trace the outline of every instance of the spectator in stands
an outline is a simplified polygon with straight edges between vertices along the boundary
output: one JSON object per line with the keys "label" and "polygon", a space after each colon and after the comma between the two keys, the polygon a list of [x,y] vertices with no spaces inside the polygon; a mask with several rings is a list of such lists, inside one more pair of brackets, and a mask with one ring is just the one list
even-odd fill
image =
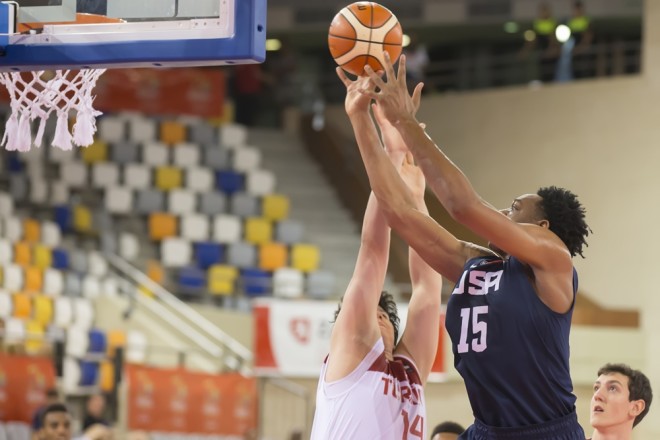
{"label": "spectator in stands", "polygon": [[572,53],[573,78],[581,78],[593,76],[593,57],[590,51],[594,36],[590,18],[585,14],[585,10],[582,1],[575,1],[573,9],[573,13],[567,24],[571,32],[571,38],[573,46]]}
{"label": "spectator in stands", "polygon": [[41,424],[42,426],[39,432],[39,440],[67,440],[71,439],[71,417],[66,406],[61,403],[56,403],[48,406],[43,410]]}
{"label": "spectator in stands", "polygon": [[[66,406],[60,402],[47,406],[43,413],[42,427],[38,434],[38,440],[72,440],[71,427],[72,423],[71,416]],[[107,427],[97,424],[86,429],[83,435],[74,439],[76,440],[112,440],[112,433]]]}
{"label": "spectator in stands", "polygon": [[538,54],[539,61],[539,79],[544,82],[549,82],[554,80],[557,60],[559,56],[560,47],[555,36],[555,31],[557,27],[557,21],[552,15],[551,7],[546,3],[542,3],[539,8],[539,13],[533,24],[534,39],[527,38],[520,55],[526,58],[530,53],[535,52]]}
{"label": "spectator in stands", "polygon": [[465,430],[462,426],[457,423],[449,421],[447,421],[437,425],[433,430],[431,436],[431,440],[457,440],[458,438]]}
{"label": "spectator in stands", "polygon": [[59,396],[57,390],[53,388],[46,390],[45,397],[45,403],[35,411],[32,422],[32,429],[35,434],[42,428],[43,417],[45,409],[48,407],[59,402]]}
{"label": "spectator in stands", "polygon": [[598,378],[594,385],[594,393],[591,400],[590,422],[594,430],[591,440],[617,439],[622,440],[632,439],[632,431],[635,426],[640,423],[649,411],[652,400],[652,391],[649,379],[640,370],[634,370],[626,364],[607,364],[598,370]]}
{"label": "spectator in stands", "polygon": [[104,413],[106,405],[105,397],[101,394],[97,394],[89,397],[87,401],[85,414],[83,422],[83,431],[94,425],[99,425],[108,426],[109,424],[104,417]]}

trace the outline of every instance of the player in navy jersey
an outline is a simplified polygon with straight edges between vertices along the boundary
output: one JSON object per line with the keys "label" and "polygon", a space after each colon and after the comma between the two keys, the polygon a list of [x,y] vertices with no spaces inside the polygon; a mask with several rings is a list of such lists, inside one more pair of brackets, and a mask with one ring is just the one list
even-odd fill
{"label": "player in navy jersey", "polygon": [[584,219],[584,210],[575,195],[565,189],[550,187],[516,198],[509,209],[498,211],[480,198],[464,175],[429,138],[408,109],[410,100],[405,81],[405,57],[401,58],[398,75],[387,58],[386,63],[387,81],[366,67],[371,83],[360,92],[375,100],[380,111],[396,128],[422,170],[430,187],[452,217],[492,244],[488,249],[458,240],[427,215],[417,210],[408,191],[376,141],[376,135],[368,126],[356,131],[356,137],[372,188],[389,223],[426,262],[457,285],[447,307],[446,327],[451,337],[456,367],[464,379],[476,422],[462,435],[461,439],[488,439],[581,440],[585,438],[575,413],[575,400],[569,369],[569,332],[577,285],[577,277],[570,258],[582,252],[589,229]]}

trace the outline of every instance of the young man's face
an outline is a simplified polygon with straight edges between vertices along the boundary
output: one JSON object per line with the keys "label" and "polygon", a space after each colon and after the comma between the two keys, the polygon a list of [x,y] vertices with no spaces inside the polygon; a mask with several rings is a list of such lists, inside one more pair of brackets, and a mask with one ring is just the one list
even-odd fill
{"label": "young man's face", "polygon": [[596,429],[603,430],[614,427],[630,425],[631,430],[635,417],[640,413],[639,406],[641,401],[630,401],[629,387],[629,378],[625,375],[618,373],[610,373],[601,375],[594,384],[594,392],[591,403],[590,423]]}
{"label": "young man's face", "polygon": [[40,440],[71,440],[71,422],[70,415],[65,412],[51,412],[46,415],[43,427],[40,432]]}

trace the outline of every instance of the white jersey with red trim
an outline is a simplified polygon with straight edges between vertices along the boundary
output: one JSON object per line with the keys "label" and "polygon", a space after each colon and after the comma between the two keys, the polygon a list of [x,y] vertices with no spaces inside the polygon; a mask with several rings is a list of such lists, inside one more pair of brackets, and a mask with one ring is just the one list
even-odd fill
{"label": "white jersey with red trim", "polygon": [[393,361],[388,361],[385,355],[382,337],[375,344],[359,365],[345,378],[332,382],[325,382],[327,358],[323,365],[317,391],[316,410],[312,429],[311,440],[419,440],[426,439],[425,423],[426,419],[423,389],[417,368],[413,361],[405,356],[395,355]]}

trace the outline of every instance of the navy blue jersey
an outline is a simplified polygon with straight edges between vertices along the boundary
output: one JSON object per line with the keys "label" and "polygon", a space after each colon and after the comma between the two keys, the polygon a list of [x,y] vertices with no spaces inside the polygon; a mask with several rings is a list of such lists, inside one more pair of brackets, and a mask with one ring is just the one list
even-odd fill
{"label": "navy blue jersey", "polygon": [[[572,392],[573,388],[569,368],[569,336],[573,307],[565,314],[556,313],[546,306],[537,295],[528,277],[531,272],[518,260],[512,257],[507,260],[489,256],[475,258],[468,261],[447,305],[446,326],[451,339],[456,368],[463,377],[475,418],[488,425],[495,427],[520,427],[555,420],[574,412],[576,398]],[[577,275],[574,270],[573,279],[574,295],[577,289]]]}

